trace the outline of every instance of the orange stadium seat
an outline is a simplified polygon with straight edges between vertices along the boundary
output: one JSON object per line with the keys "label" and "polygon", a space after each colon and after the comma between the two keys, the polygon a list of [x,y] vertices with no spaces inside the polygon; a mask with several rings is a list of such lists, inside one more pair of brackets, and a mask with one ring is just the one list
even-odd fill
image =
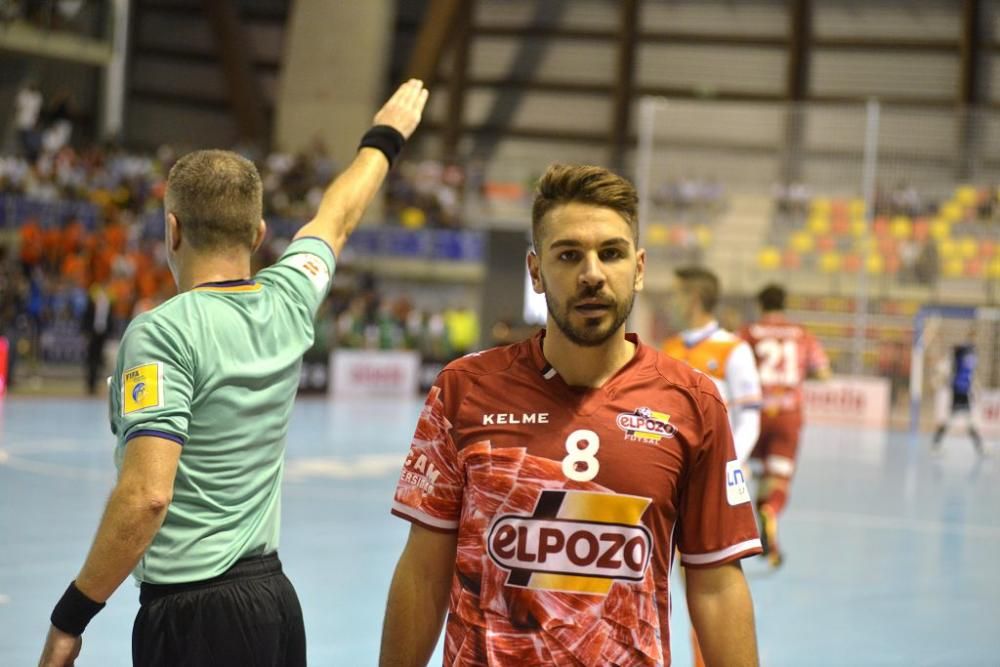
{"label": "orange stadium seat", "polygon": [[801,255],[794,250],[788,249],[783,254],[781,263],[784,268],[795,270],[801,268],[802,264],[802,260]]}

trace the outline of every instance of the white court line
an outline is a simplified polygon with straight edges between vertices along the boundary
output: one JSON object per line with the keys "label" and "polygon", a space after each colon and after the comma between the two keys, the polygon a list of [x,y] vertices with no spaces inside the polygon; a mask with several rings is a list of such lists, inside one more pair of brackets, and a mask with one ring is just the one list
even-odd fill
{"label": "white court line", "polygon": [[796,511],[788,516],[788,520],[795,522],[837,523],[852,526],[885,530],[900,530],[933,534],[951,533],[986,538],[1000,538],[1000,526],[992,526],[973,524],[947,523],[942,521],[901,517],[891,517],[856,513],[818,510],[808,510],[804,511]]}
{"label": "white court line", "polygon": [[15,470],[49,476],[76,479],[100,480],[111,479],[113,475],[111,470],[103,471],[60,464],[33,461],[11,456],[6,452],[0,451],[0,464]]}
{"label": "white court line", "polygon": [[346,479],[376,478],[399,472],[405,458],[405,454],[382,454],[380,455],[367,455],[352,459],[346,459],[335,457],[316,457],[288,459],[285,465],[285,479],[289,481],[299,481],[309,478]]}

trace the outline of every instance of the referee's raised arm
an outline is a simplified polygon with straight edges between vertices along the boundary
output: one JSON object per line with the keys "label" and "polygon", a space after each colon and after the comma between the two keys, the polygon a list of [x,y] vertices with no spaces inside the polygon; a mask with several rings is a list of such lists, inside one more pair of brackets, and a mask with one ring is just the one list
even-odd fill
{"label": "referee's raised arm", "polygon": [[420,80],[412,79],[400,86],[375,116],[373,126],[362,138],[358,155],[347,169],[338,176],[326,189],[315,217],[298,231],[295,238],[316,237],[325,240],[338,255],[381,185],[392,163],[419,124],[429,93]]}

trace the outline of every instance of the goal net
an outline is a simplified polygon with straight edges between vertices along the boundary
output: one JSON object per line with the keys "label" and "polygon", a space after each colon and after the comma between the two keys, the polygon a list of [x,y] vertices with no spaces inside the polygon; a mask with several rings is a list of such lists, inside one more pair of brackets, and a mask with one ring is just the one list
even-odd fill
{"label": "goal net", "polygon": [[940,419],[950,403],[950,385],[954,348],[961,344],[972,344],[976,352],[977,362],[975,379],[976,399],[973,406],[977,421],[987,431],[1000,432],[1000,309],[984,307],[925,306],[915,316],[910,379],[910,427],[914,432]]}

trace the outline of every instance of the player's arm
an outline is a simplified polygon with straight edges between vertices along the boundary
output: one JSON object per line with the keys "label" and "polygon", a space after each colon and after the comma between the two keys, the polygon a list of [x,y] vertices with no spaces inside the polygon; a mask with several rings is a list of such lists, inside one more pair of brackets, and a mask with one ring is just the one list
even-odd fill
{"label": "player's arm", "polygon": [[739,562],[730,562],[717,567],[703,568],[686,568],[686,594],[690,616],[707,667],[757,667],[758,661],[753,606],[748,586]]}
{"label": "player's arm", "polygon": [[819,341],[811,335],[808,335],[806,342],[808,347],[807,368],[809,377],[814,379],[823,380],[829,380],[832,376],[832,372],[828,358]]}
{"label": "player's arm", "polygon": [[154,436],[139,436],[130,440],[126,448],[119,478],[108,501],[95,538],[83,567],[71,587],[53,612],[52,624],[39,665],[70,665],[80,646],[81,620],[84,626],[135,568],[161,526],[172,498],[173,484],[182,447],[177,442]]}
{"label": "player's arm", "polygon": [[[299,230],[294,238],[317,237],[327,242],[338,255],[382,184],[390,166],[386,153],[376,147],[362,147],[351,165],[330,184],[324,193],[316,216]],[[378,142],[388,142],[385,148],[391,152],[400,150],[403,141],[409,138],[418,125],[429,94],[420,81],[413,79],[401,86],[374,117],[374,126],[387,126],[399,134],[394,138],[402,140],[394,146],[392,132],[383,133]],[[370,130],[363,143],[368,144],[367,140],[374,130]]]}
{"label": "player's arm", "polygon": [[450,588],[454,572],[456,557],[457,534],[452,532],[438,532],[413,524],[410,529],[409,538],[395,570],[389,593],[382,632],[380,662],[380,667],[396,667],[423,666],[427,664],[436,645],[448,607]]}
{"label": "player's arm", "polygon": [[740,343],[730,353],[726,366],[726,378],[732,398],[730,409],[733,423],[733,437],[737,458],[742,464],[748,459],[758,439],[760,432],[760,410],[762,399],[762,392],[760,380],[752,350],[747,343]]}

